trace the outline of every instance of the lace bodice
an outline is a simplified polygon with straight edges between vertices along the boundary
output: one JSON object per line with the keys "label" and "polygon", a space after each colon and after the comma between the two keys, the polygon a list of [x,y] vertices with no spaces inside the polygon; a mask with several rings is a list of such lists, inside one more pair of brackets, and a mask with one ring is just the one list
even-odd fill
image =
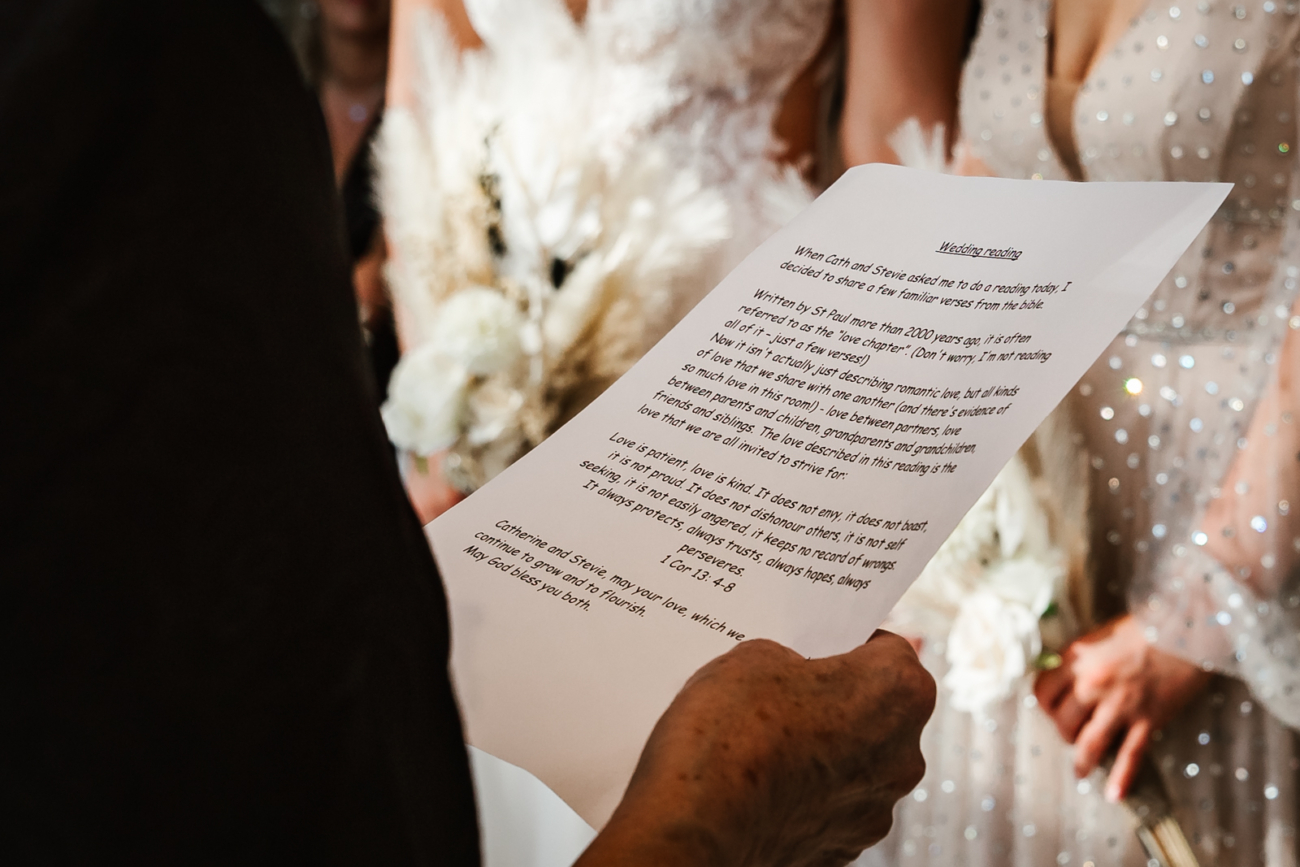
{"label": "lace bodice", "polygon": [[[582,26],[618,63],[660,67],[670,82],[688,97],[715,97],[722,95],[740,102],[780,98],[791,81],[811,59],[825,33],[833,0],[591,0]],[[511,0],[465,0],[475,28],[488,37],[510,25],[515,4]]]}
{"label": "lace bodice", "polygon": [[708,99],[729,99],[738,103],[779,99],[795,75],[808,63],[825,33],[831,0],[595,0],[586,24],[600,40],[611,47],[611,55],[623,63],[648,64],[666,60],[668,79],[687,96]]}
{"label": "lace bodice", "polygon": [[[629,146],[648,131],[664,132],[665,126],[679,134],[681,158],[699,163],[707,181],[718,184],[736,173],[727,169],[738,161],[770,157],[773,151],[772,122],[786,89],[815,55],[826,32],[834,0],[591,0],[580,29],[586,45],[600,54],[608,73],[610,121],[604,134]],[[498,37],[518,25],[521,0],[465,0],[474,26],[490,46]],[[522,0],[527,3],[551,8],[546,15],[569,15],[558,0]]]}

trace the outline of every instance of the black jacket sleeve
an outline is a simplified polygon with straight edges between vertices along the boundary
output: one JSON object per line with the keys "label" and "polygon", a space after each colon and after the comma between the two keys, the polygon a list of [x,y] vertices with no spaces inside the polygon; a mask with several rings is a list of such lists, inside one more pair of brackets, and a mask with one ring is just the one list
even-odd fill
{"label": "black jacket sleeve", "polygon": [[477,865],[478,838],[465,749],[447,672],[448,638],[445,599],[425,539],[401,488],[379,419],[350,290],[348,259],[323,122],[276,31],[251,0],[8,0],[0,7],[0,433],[0,862],[20,863]]}

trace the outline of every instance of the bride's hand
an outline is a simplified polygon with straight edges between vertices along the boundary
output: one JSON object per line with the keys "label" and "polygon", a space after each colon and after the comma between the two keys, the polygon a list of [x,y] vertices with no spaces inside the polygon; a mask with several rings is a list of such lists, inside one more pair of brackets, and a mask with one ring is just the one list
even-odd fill
{"label": "bride's hand", "polygon": [[1141,625],[1128,614],[1071,643],[1062,656],[1062,666],[1039,676],[1035,684],[1035,694],[1041,707],[1054,721],[1063,739],[1075,745],[1075,773],[1081,777],[1089,774],[1118,742],[1118,750],[1106,787],[1106,797],[1115,802],[1126,796],[1154,733],[1175,717],[1205,686],[1210,675],[1192,663],[1154,647],[1146,640]]}

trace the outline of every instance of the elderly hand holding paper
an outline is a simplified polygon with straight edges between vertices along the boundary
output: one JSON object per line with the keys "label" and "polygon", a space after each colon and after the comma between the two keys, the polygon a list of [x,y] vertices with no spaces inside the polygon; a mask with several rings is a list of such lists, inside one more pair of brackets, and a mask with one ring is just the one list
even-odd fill
{"label": "elderly hand holding paper", "polygon": [[920,733],[934,706],[935,684],[904,639],[879,631],[868,642],[845,654],[811,661],[772,641],[748,641],[704,666],[690,680],[654,728],[620,806],[576,866],[675,864],[680,865],[845,865],[889,831],[894,803],[917,784],[926,767],[919,748]]}

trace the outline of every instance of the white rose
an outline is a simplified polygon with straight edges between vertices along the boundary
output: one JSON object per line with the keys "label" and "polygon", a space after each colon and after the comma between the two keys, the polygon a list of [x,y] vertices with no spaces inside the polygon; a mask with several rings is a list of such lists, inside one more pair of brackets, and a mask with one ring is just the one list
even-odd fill
{"label": "white rose", "polygon": [[467,379],[465,368],[451,360],[432,343],[426,343],[404,354],[393,373],[389,388],[389,397],[380,411],[391,441],[400,448],[425,456],[441,451],[454,443],[460,432]]}
{"label": "white rose", "polygon": [[487,376],[504,370],[514,364],[521,352],[520,333],[523,326],[523,318],[516,305],[494,290],[481,287],[474,287],[453,294],[438,310],[437,319],[428,343],[445,356],[459,364],[472,375]]}
{"label": "white rose", "polygon": [[977,713],[1010,695],[1017,680],[1026,674],[1041,648],[1037,615],[1024,605],[1005,600],[995,594],[981,590],[964,597],[948,638],[946,655],[950,668],[942,683],[951,692],[951,703],[956,709]]}

